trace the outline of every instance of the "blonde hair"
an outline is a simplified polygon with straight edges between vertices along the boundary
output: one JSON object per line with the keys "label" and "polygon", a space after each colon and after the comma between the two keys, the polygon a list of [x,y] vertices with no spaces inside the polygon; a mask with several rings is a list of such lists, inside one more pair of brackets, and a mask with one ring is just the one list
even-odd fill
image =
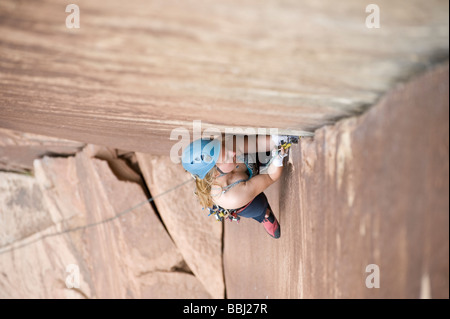
{"label": "blonde hair", "polygon": [[217,172],[217,168],[213,167],[207,174],[203,179],[196,178],[195,183],[196,181],[196,189],[193,193],[197,196],[202,207],[206,208],[211,207],[215,204],[212,197],[211,192],[211,186],[214,184],[215,180],[215,176]]}

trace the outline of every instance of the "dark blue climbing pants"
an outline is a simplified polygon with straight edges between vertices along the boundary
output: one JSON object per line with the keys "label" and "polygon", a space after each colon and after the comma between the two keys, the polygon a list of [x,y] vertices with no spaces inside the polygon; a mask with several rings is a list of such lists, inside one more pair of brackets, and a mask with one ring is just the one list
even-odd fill
{"label": "dark blue climbing pants", "polygon": [[248,218],[252,218],[257,221],[261,222],[264,220],[267,208],[269,207],[269,204],[266,196],[263,192],[256,196],[251,203],[240,212],[239,211],[238,216]]}

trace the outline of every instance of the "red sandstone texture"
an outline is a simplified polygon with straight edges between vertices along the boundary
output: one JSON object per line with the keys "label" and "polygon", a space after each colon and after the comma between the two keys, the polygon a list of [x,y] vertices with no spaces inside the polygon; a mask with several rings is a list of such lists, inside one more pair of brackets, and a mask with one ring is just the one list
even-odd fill
{"label": "red sandstone texture", "polygon": [[[0,234],[0,298],[212,298],[210,294],[192,272],[147,200],[147,195],[141,185],[135,181],[118,179],[106,160],[96,158],[94,154],[109,154],[107,150],[96,147],[88,147],[69,157],[46,157],[34,160],[33,175],[0,172],[0,211],[1,215]],[[66,284],[74,264],[79,273],[79,286],[71,287]],[[108,158],[111,163],[120,160]]]}
{"label": "red sandstone texture", "polygon": [[158,155],[167,155],[173,142],[168,139],[173,128],[192,129],[192,120],[202,120],[203,127],[232,128],[275,128],[293,134],[311,134],[316,128],[362,111],[374,103],[398,81],[403,81],[428,66],[448,58],[448,0],[376,1],[381,10],[381,28],[369,28],[365,25],[367,4],[359,0],[331,1],[306,1],[284,0],[263,2],[256,0],[239,1],[155,0],[144,3],[140,0],[78,0],[81,24],[79,29],[66,29],[64,4],[56,0],[22,2],[2,0],[0,7],[0,127]]}
{"label": "red sandstone texture", "polygon": [[[376,1],[381,9],[381,29],[367,29],[365,7],[360,0],[336,1],[240,1],[154,0],[143,5],[141,0],[76,1],[81,10],[81,29],[66,29],[64,7],[56,0],[25,2],[6,0],[0,2],[0,297],[27,298],[223,298],[448,298],[448,236],[449,184],[448,63],[430,71],[431,66],[448,61],[448,1]],[[146,204],[147,197],[158,195],[191,177],[169,159],[169,152],[175,140],[169,138],[173,129],[182,128],[191,134],[193,121],[201,119],[204,128],[277,128],[280,133],[313,135],[292,148],[290,161],[281,180],[266,192],[282,227],[282,238],[276,241],[267,236],[261,226],[249,220],[223,226],[201,211],[192,193],[194,184],[187,184]],[[67,288],[65,281],[69,263],[80,266],[81,288]],[[380,288],[366,288],[367,265],[377,265],[380,272]],[[114,216],[143,203],[120,218]]]}
{"label": "red sandstone texture", "polygon": [[[448,64],[393,90],[362,116],[343,120],[334,125],[317,130],[314,138],[303,139],[300,145],[292,147],[290,163],[286,167],[281,180],[265,191],[280,223],[282,231],[281,239],[275,241],[267,235],[262,226],[251,220],[245,220],[239,224],[227,223],[225,229],[224,258],[227,298],[448,298],[449,284],[449,123]],[[366,288],[366,279],[373,271],[366,272],[366,266],[376,264],[380,271],[380,288]]]}
{"label": "red sandstone texture", "polygon": [[[444,65],[396,88],[362,116],[346,119],[316,131],[315,138],[306,138],[293,147],[281,180],[269,188],[266,193],[282,227],[282,237],[278,240],[271,239],[260,224],[243,218],[240,224],[226,222],[223,236],[222,225],[202,211],[193,194],[193,183],[189,183],[163,196],[157,196],[191,178],[167,157],[121,151],[90,145],[70,156],[34,159],[32,173],[22,174],[1,172],[0,197],[2,221],[0,235],[1,297],[34,298],[227,298],[448,298],[448,228],[449,192],[448,171],[449,148],[448,101],[448,65]],[[68,275],[66,269],[69,264],[79,265],[81,283],[79,289],[67,288],[65,281]],[[367,288],[367,265],[377,265],[380,272],[380,288]],[[149,195],[146,186],[155,198],[155,207],[145,202]],[[19,148],[30,144],[23,137],[15,144]],[[21,134],[3,131],[8,136]],[[46,140],[41,135],[32,139]],[[117,218],[124,210],[129,212]],[[224,244],[222,262],[222,235]]]}

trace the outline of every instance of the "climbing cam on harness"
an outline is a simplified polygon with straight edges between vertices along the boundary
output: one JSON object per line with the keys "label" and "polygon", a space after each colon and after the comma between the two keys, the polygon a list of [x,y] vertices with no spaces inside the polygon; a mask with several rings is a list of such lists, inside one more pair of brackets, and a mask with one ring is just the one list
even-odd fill
{"label": "climbing cam on harness", "polygon": [[218,221],[222,221],[225,219],[229,219],[230,221],[234,221],[238,222],[240,221],[240,217],[238,216],[236,211],[232,210],[228,210],[216,205],[213,205],[213,207],[208,207],[209,214],[207,215],[209,216],[213,215],[216,219]]}

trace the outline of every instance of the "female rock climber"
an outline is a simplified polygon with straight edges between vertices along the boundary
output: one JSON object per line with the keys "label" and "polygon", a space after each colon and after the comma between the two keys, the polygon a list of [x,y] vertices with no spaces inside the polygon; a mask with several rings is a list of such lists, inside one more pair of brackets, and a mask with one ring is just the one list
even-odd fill
{"label": "female rock climber", "polygon": [[[203,208],[207,209],[219,220],[226,218],[237,221],[241,217],[252,218],[263,225],[268,234],[274,238],[279,238],[281,234],[279,224],[273,212],[263,191],[280,178],[283,168],[283,160],[287,153],[287,149],[292,143],[298,143],[298,137],[271,135],[273,136],[257,136],[254,143],[249,143],[248,136],[230,136],[220,139],[199,139],[193,142],[183,150],[182,159],[182,165],[195,178],[196,184],[195,192]],[[273,155],[267,163],[261,165],[258,153],[270,151]],[[239,139],[240,143],[235,141]]]}

